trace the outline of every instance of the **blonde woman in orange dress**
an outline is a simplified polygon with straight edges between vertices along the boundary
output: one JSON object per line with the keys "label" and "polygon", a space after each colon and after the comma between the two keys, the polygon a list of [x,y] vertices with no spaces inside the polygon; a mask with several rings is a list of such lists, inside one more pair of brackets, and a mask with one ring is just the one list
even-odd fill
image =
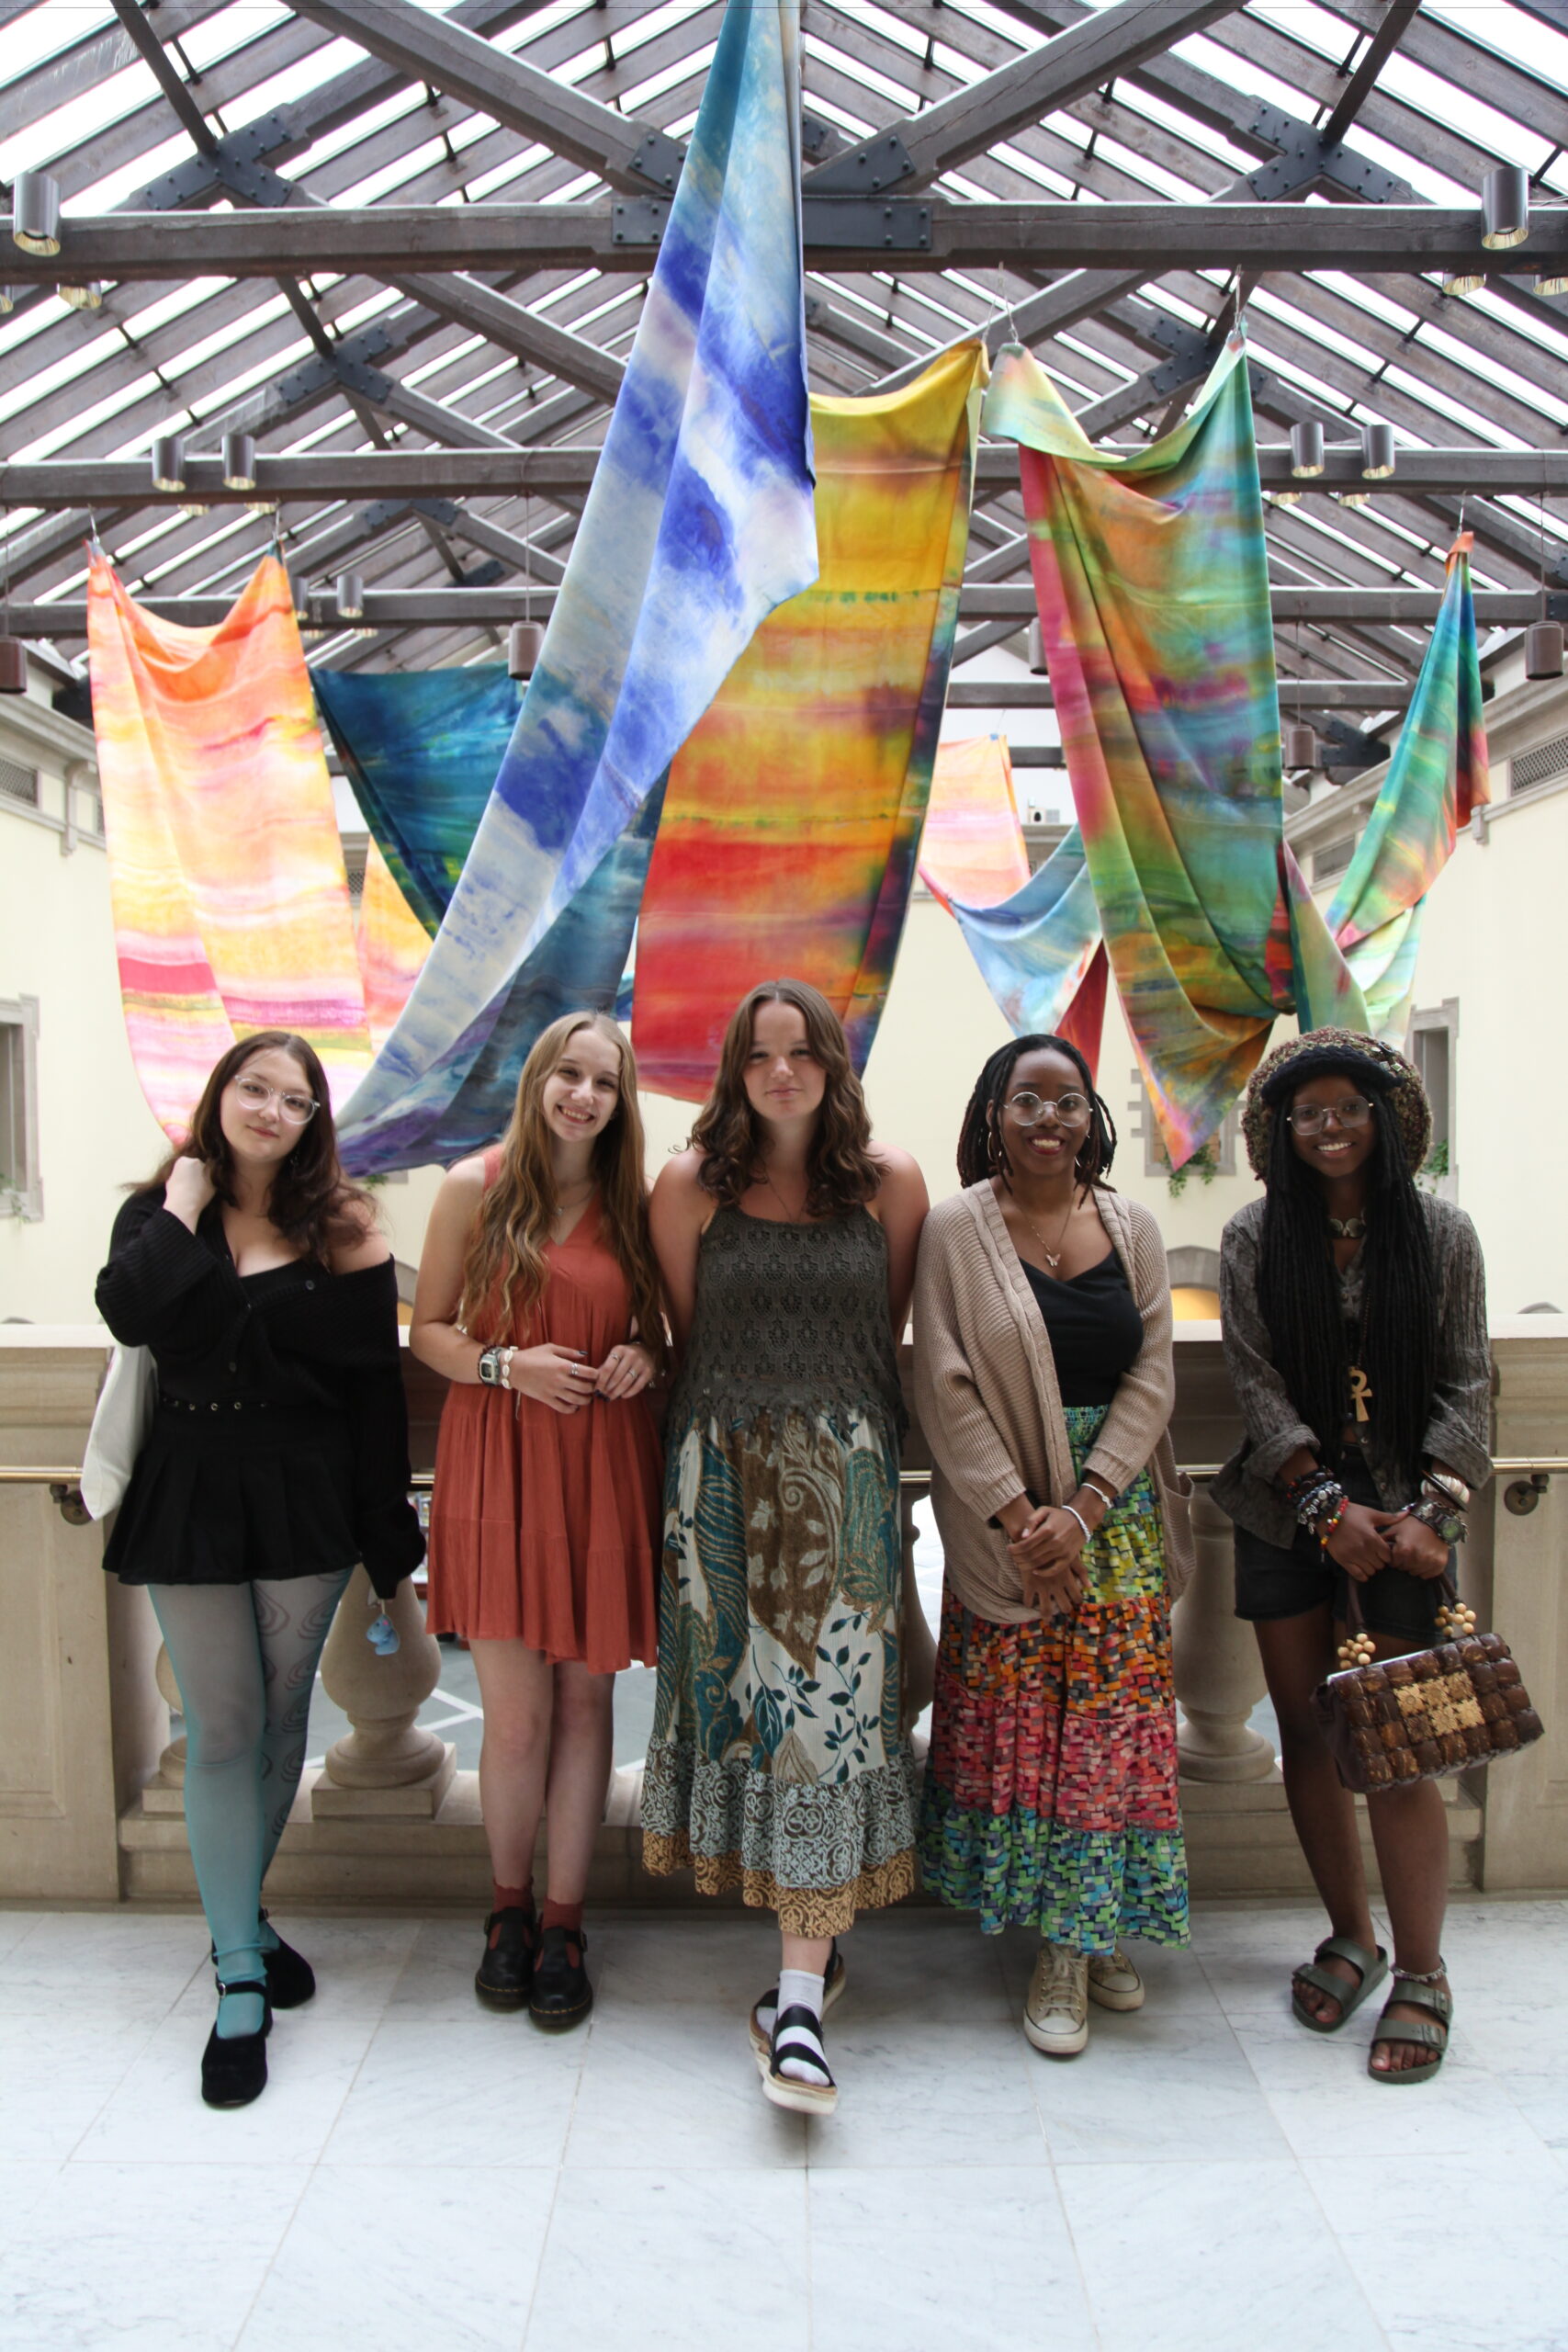
{"label": "blonde woman in orange dress", "polygon": [[[648,1238],[643,1137],[632,1048],[607,1014],[566,1015],[545,1031],[525,1062],[510,1125],[500,1145],[455,1165],[436,1195],[426,1236],[410,1337],[412,1350],[451,1382],[440,1430],[430,1531],[429,1629],[468,1640],[484,1706],[479,1789],[495,1888],[475,1991],[491,2007],[529,2011],[537,2025],[558,2030],[580,2024],[592,2006],[581,1919],[589,1867],[611,1772],[614,1675],[625,1666],[656,1659],[655,1567],[660,1515],[661,1453],[645,1392],[663,1363],[664,1337],[658,1273]],[[531,1871],[541,1816],[546,1821],[549,1874],[542,1915],[535,1912]]]}

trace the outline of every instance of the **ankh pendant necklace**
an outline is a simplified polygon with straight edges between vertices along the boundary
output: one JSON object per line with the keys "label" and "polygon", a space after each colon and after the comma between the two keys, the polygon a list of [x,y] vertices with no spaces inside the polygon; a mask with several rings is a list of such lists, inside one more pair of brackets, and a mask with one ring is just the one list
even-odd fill
{"label": "ankh pendant necklace", "polygon": [[1372,1395],[1365,1371],[1359,1364],[1352,1364],[1349,1368],[1350,1396],[1355,1419],[1358,1423],[1363,1424],[1369,1421],[1368,1400]]}

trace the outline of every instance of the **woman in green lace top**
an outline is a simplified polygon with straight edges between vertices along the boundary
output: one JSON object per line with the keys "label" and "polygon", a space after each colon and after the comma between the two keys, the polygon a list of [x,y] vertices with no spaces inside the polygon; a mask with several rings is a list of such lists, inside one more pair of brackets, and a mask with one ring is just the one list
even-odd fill
{"label": "woman in green lace top", "polygon": [[927,1193],[909,1154],[874,1143],[839,1018],[814,988],[783,979],[752,989],[731,1018],[713,1092],[695,1122],[689,1148],[664,1168],[652,1192],[651,1226],[682,1366],[669,1410],[657,1712],[644,1784],[645,1864],[656,1873],[694,1866],[700,1892],[741,1888],[746,1903],[777,1912],[783,1939],[781,1980],[752,2009],[751,2036],[767,2097],[778,2105],[812,2114],[832,2111],[838,2093],[823,2051],[821,2018],[845,1981],[836,1942],[861,1910],[895,1903],[916,1883],[910,1765],[899,1719],[899,1437],[904,1418],[895,1349],[907,1315]]}

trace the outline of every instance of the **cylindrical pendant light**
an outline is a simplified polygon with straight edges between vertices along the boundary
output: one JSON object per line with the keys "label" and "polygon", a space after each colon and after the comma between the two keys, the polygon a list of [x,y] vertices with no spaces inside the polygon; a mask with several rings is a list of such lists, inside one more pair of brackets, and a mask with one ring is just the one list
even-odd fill
{"label": "cylindrical pendant light", "polygon": [[1395,471],[1396,447],[1393,427],[1385,422],[1374,421],[1364,424],[1361,430],[1362,474],[1366,480],[1388,479]]}
{"label": "cylindrical pendant light", "polygon": [[1354,490],[1339,493],[1339,503],[1348,508],[1358,509],[1363,508],[1371,503],[1371,493],[1365,490]]}
{"label": "cylindrical pendant light", "polygon": [[231,490],[250,490],[255,487],[254,453],[254,437],[242,430],[224,433],[222,439],[222,459],[224,486]]}
{"label": "cylindrical pendant light", "polygon": [[57,289],[61,300],[70,307],[87,313],[102,308],[103,294],[101,285],[96,281],[84,284],[61,284]]}
{"label": "cylindrical pendant light", "polygon": [[1318,746],[1314,728],[1304,722],[1295,721],[1283,729],[1283,764],[1289,770],[1300,770],[1314,768],[1318,764]]}
{"label": "cylindrical pendant light", "polygon": [[1526,634],[1526,677],[1531,681],[1562,677],[1564,665],[1564,632],[1561,624],[1551,621],[1541,621],[1530,626]]}
{"label": "cylindrical pendant light", "polygon": [[182,441],[176,435],[155,435],[152,445],[151,462],[153,488],[166,492],[179,492],[185,488]]}
{"label": "cylindrical pendant light", "polygon": [[206,502],[195,496],[187,496],[180,501],[179,511],[185,517],[195,518],[207,514],[210,510]]}
{"label": "cylindrical pendant light", "polygon": [[15,243],[28,254],[48,257],[59,254],[60,189],[58,182],[46,173],[23,171],[16,175],[12,195],[12,233]]}
{"label": "cylindrical pendant light", "polygon": [[1300,503],[1302,493],[1295,489],[1271,489],[1268,494],[1273,505],[1283,507],[1293,507]]}
{"label": "cylindrical pendant light", "polygon": [[1300,420],[1291,426],[1292,475],[1300,480],[1321,476],[1325,469],[1325,437],[1322,424],[1314,420]]}
{"label": "cylindrical pendant light", "polygon": [[15,301],[12,288],[8,286],[0,285],[0,316],[11,314],[15,309]]}
{"label": "cylindrical pendant light", "polygon": [[288,575],[293,613],[298,622],[304,626],[310,618],[310,587],[306,575],[299,571],[290,571]]}
{"label": "cylindrical pendant light", "polygon": [[530,678],[537,666],[543,649],[545,631],[542,624],[526,620],[512,624],[508,637],[508,673],[514,679]]}
{"label": "cylindrical pendant light", "polygon": [[1537,295],[1550,297],[1568,293],[1568,269],[1561,264],[1552,264],[1537,272],[1535,288]]}
{"label": "cylindrical pendant light", "polygon": [[1030,623],[1026,634],[1026,662],[1031,673],[1036,676],[1048,676],[1049,671],[1043,645],[1043,631],[1040,624],[1037,620]]}
{"label": "cylindrical pendant light", "polygon": [[1529,192],[1528,173],[1523,166],[1505,164],[1488,171],[1483,184],[1483,229],[1482,242],[1487,250],[1506,250],[1524,242],[1529,232]]}
{"label": "cylindrical pendant light", "polygon": [[363,619],[365,590],[362,576],[355,571],[345,571],[338,576],[336,583],[336,606],[339,618],[344,620]]}
{"label": "cylindrical pendant light", "polygon": [[1484,272],[1462,270],[1445,274],[1440,282],[1443,294],[1450,297],[1465,295],[1482,288],[1485,282]]}
{"label": "cylindrical pendant light", "polygon": [[28,665],[25,645],[19,640],[6,634],[0,636],[0,694],[21,694],[26,692],[28,682]]}

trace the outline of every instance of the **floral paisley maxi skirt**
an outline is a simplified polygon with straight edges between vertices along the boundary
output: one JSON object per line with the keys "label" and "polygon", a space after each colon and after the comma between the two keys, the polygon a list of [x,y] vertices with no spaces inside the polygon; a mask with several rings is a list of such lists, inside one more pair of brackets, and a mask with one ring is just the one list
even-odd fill
{"label": "floral paisley maxi skirt", "polygon": [[[947,1904],[977,1910],[986,1934],[1017,1924],[1081,1953],[1109,1952],[1121,1936],[1179,1945],[1188,1939],[1188,1877],[1179,1814],[1169,1610],[1158,1494],[1146,1469],[1121,1497],[1083,1551],[1089,1589],[1071,1616],[1002,1625],[978,1618],[944,1592],[930,1753],[920,1816],[919,1847],[924,1883]],[[1065,1408],[1075,1468],[1080,1471],[1100,1430],[1104,1407]]]}
{"label": "floral paisley maxi skirt", "polygon": [[714,1894],[739,1886],[747,1904],[776,1910],[784,1934],[820,1938],[847,1930],[858,1911],[895,1903],[915,1885],[913,1777],[899,1722],[899,1612],[901,1590],[897,1449],[878,1419],[850,1409],[820,1414],[792,1408],[775,1418],[763,1410],[732,1425],[707,1412],[671,1434],[668,1450],[657,1707],[643,1792],[644,1865],[656,1874],[693,1866],[698,1891]]}

